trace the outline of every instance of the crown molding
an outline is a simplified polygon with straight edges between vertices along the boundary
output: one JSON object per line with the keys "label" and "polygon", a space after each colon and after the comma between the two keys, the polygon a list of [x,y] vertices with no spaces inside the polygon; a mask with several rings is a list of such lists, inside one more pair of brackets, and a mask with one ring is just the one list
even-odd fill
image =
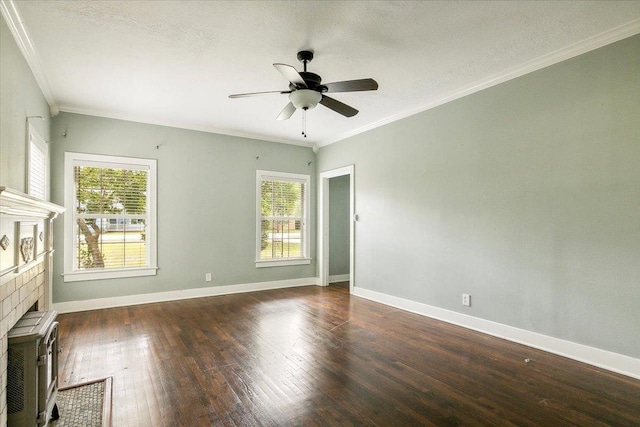
{"label": "crown molding", "polygon": [[519,65],[491,77],[478,81],[432,101],[419,107],[399,113],[325,141],[317,142],[318,147],[323,147],[346,139],[359,134],[414,115],[463,97],[524,75],[561,62],[602,47],[635,35],[640,33],[640,18],[604,32]]}
{"label": "crown molding", "polygon": [[52,90],[47,78],[42,63],[35,47],[32,42],[13,1],[14,0],[0,0],[0,10],[17,44],[32,72],[36,81],[46,100],[50,108],[51,115],[55,116],[59,110]]}

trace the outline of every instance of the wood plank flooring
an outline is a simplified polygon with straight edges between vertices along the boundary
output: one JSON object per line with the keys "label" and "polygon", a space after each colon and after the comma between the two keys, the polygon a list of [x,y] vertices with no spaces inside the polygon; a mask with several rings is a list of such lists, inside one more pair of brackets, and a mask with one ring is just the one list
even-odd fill
{"label": "wood plank flooring", "polygon": [[346,283],[326,288],[304,287],[143,305],[60,315],[61,357],[61,387],[109,376],[113,377],[113,426],[416,426],[567,426],[640,426],[640,381],[567,359],[349,295]]}

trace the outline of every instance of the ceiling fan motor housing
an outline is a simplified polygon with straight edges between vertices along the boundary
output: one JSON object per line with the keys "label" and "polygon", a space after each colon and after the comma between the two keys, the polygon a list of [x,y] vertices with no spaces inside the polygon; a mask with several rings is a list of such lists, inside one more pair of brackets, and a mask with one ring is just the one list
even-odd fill
{"label": "ceiling fan motor housing", "polygon": [[289,99],[296,109],[301,109],[306,110],[315,108],[322,98],[322,94],[314,90],[308,89],[300,89],[294,91],[289,95]]}
{"label": "ceiling fan motor housing", "polygon": [[[326,90],[321,84],[321,76],[317,74],[309,72],[302,71],[298,72],[306,84],[308,89],[310,89],[318,91],[323,92],[323,88]],[[289,87],[292,91],[298,89],[297,85],[290,83]]]}

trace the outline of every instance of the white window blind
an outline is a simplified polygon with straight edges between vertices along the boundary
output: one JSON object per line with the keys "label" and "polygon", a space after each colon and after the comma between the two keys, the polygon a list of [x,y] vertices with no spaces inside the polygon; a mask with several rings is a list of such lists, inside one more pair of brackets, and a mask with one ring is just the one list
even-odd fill
{"label": "white window blind", "polygon": [[[155,161],[84,155],[85,158],[70,160],[68,175],[71,179],[72,191],[71,225],[72,235],[68,241],[71,248],[69,252],[70,262],[64,274],[91,272],[107,272],[155,268],[155,242],[153,206],[155,202]],[[95,159],[105,157],[103,161]]]}
{"label": "white window blind", "polygon": [[48,147],[45,141],[39,135],[31,125],[29,125],[27,153],[27,193],[32,196],[43,200],[47,200],[48,162]]}
{"label": "white window blind", "polygon": [[308,224],[309,176],[262,171],[258,171],[259,200],[258,225],[257,262],[266,261],[280,261],[303,260],[308,259]]}

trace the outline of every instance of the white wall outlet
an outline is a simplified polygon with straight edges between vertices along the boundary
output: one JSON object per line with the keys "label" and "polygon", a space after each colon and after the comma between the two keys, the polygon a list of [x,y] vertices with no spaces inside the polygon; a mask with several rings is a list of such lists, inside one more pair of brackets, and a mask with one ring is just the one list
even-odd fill
{"label": "white wall outlet", "polygon": [[463,294],[462,297],[462,304],[465,306],[469,307],[470,305],[470,295],[468,294]]}
{"label": "white wall outlet", "polygon": [[206,282],[210,282],[212,281],[212,277],[211,273],[206,273],[205,276],[205,280]]}

